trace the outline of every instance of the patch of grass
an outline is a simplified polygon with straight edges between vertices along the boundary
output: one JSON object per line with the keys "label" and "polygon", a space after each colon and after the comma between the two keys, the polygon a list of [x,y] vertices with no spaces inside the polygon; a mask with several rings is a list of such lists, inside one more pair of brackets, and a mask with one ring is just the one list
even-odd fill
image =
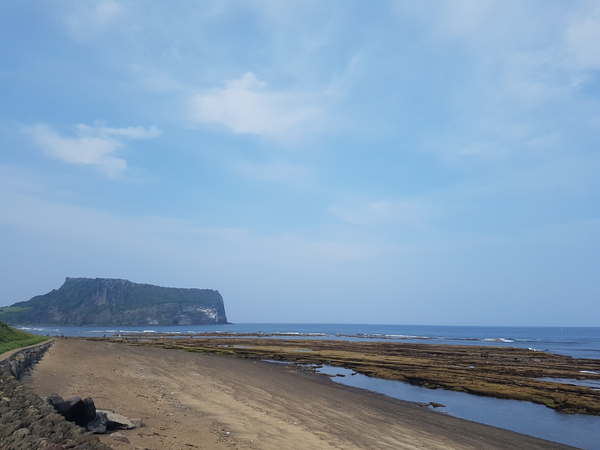
{"label": "patch of grass", "polygon": [[20,330],[15,329],[1,322],[0,323],[0,354],[12,350],[43,342],[49,339],[45,336],[34,335]]}

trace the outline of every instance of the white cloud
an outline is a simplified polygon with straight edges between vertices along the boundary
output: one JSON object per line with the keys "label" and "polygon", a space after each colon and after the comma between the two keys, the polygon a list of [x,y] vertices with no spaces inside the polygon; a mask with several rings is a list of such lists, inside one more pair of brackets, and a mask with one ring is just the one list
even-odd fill
{"label": "white cloud", "polygon": [[24,128],[24,132],[31,135],[35,143],[51,156],[71,164],[88,165],[96,166],[108,176],[113,177],[117,175],[127,168],[127,162],[123,159],[114,156],[117,150],[123,146],[121,139],[146,139],[158,136],[160,132],[156,127],[152,127],[148,130],[142,127],[112,128],[99,125],[93,127],[83,124],[76,125],[76,137],[66,137],[62,136],[45,124],[40,124]]}
{"label": "white cloud", "polygon": [[[544,2],[504,2],[496,0],[481,2],[474,0],[452,0],[439,4],[432,2],[403,3],[397,8],[400,19],[420,22],[425,44],[424,53],[430,50],[436,58],[442,50],[444,55],[450,55],[464,70],[446,89],[450,96],[440,98],[441,105],[448,101],[447,109],[452,112],[446,119],[448,126],[437,135],[435,131],[428,134],[426,139],[436,138],[433,152],[450,161],[489,162],[531,155],[528,143],[551,134],[556,134],[562,142],[579,139],[577,130],[579,125],[589,120],[590,107],[596,99],[581,88],[597,82],[597,71],[600,67],[600,2],[594,1],[569,2],[546,7]],[[551,144],[549,151],[558,152],[566,148]],[[517,137],[512,131],[519,128],[526,130]],[[563,113],[566,120],[559,126]],[[450,73],[454,73],[454,67],[448,67]],[[538,156],[548,156],[538,152]]]}
{"label": "white cloud", "polygon": [[415,201],[411,201],[393,202],[384,200],[380,200],[357,206],[345,206],[335,205],[329,208],[329,212],[339,219],[346,222],[358,225],[407,225],[421,227],[426,225],[426,221],[434,216],[434,212],[432,207],[421,202]]}
{"label": "white cloud", "polygon": [[212,124],[224,126],[235,133],[242,133],[274,137],[283,137],[287,134],[297,134],[300,127],[320,116],[320,110],[317,104],[317,96],[309,93],[294,93],[269,90],[265,82],[260,82],[252,72],[247,72],[240,79],[228,81],[225,88],[218,88],[207,91],[195,97],[193,101],[193,119],[202,124]]}

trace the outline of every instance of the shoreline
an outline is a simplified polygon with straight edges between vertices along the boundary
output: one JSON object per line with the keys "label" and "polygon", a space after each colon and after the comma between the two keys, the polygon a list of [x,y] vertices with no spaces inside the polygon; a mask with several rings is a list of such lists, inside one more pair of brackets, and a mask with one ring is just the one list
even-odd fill
{"label": "shoreline", "polygon": [[[186,351],[264,360],[286,361],[302,365],[326,365],[342,367],[370,377],[408,382],[413,385],[436,389],[438,388],[480,396],[527,401],[565,413],[600,415],[600,395],[589,386],[577,385],[582,380],[600,382],[600,360],[576,359],[565,356],[510,347],[502,348],[497,347],[444,345],[425,343],[400,343],[293,339],[209,337],[195,338],[171,337],[167,339],[151,337],[128,336],[121,338],[87,338],[91,340],[107,340],[111,342],[145,346],[180,349]],[[572,379],[570,383],[554,382],[547,379]]]}
{"label": "shoreline", "polygon": [[91,396],[99,407],[114,409],[130,417],[140,417],[147,426],[125,434],[131,443],[118,442],[105,435],[99,439],[115,448],[223,449],[227,448],[276,450],[280,448],[407,449],[425,448],[438,449],[574,449],[572,447],[460,419],[364,390],[342,386],[321,375],[301,372],[287,366],[267,363],[240,358],[227,358],[211,355],[76,339],[61,339],[56,342],[26,381],[40,396],[56,392],[63,396]]}

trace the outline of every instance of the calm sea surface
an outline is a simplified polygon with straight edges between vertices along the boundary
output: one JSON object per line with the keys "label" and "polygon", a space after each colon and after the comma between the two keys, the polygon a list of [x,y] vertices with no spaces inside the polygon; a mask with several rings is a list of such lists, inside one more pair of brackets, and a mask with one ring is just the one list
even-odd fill
{"label": "calm sea surface", "polygon": [[38,334],[74,336],[108,336],[129,333],[164,333],[181,334],[211,332],[247,333],[284,334],[301,338],[359,340],[378,340],[463,345],[483,345],[528,348],[581,358],[600,359],[600,327],[564,327],[482,327],[397,325],[347,324],[311,324],[256,323],[252,324],[239,324],[199,326],[160,326],[80,327],[32,326],[19,328]]}
{"label": "calm sea surface", "polygon": [[[279,334],[286,338],[352,340],[382,340],[394,342],[415,342],[460,345],[481,345],[526,348],[582,358],[600,359],[600,327],[586,328],[560,327],[480,327],[348,324],[238,324],[211,326],[93,327],[68,327],[42,326],[16,327],[38,334],[73,336],[107,336],[132,333],[145,334],[168,333],[174,335],[208,332]],[[337,382],[374,391],[404,400],[429,403],[435,402],[447,405],[437,410],[454,416],[590,450],[600,449],[600,416],[570,415],[559,413],[544,406],[520,401],[495,399],[442,390],[432,390],[400,382],[371,378],[360,374],[349,376],[352,372],[345,369],[324,367],[323,372],[333,374],[338,373],[348,376],[332,378]],[[590,387],[597,390],[596,384],[592,383]]]}

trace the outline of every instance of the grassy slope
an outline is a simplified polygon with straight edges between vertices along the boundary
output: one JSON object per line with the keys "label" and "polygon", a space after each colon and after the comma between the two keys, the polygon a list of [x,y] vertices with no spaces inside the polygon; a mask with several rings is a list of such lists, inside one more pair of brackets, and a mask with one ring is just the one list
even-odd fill
{"label": "grassy slope", "polygon": [[47,337],[34,335],[26,332],[15,329],[1,322],[0,323],[0,354],[8,351],[42,342],[48,339]]}

